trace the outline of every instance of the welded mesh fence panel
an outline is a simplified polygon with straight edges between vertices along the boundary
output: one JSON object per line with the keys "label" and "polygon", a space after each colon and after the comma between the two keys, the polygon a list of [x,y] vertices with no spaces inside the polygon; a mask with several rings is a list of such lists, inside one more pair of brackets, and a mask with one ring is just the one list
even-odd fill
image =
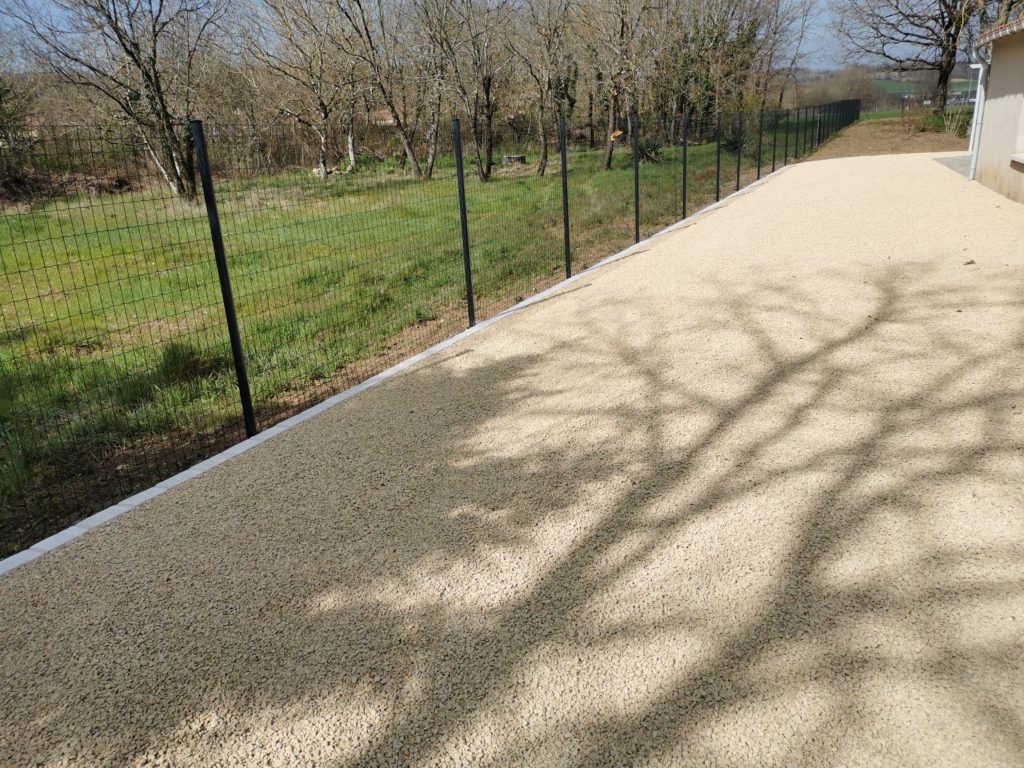
{"label": "welded mesh fence panel", "polygon": [[[192,174],[195,158],[186,126],[178,126],[173,148],[124,129],[51,129],[5,140],[0,147],[0,321],[0,556],[16,551],[244,438],[239,387],[203,197]],[[318,139],[297,125],[206,127],[206,142],[223,233],[223,242],[258,429],[267,427],[465,328],[468,313],[452,128],[441,125],[434,152],[424,135],[416,141],[422,176],[417,178],[391,128],[378,126],[383,141],[357,157],[353,168],[340,140],[321,159]],[[506,121],[493,136],[493,168],[481,175],[471,131],[462,136],[471,267],[478,318],[486,318],[562,279],[566,271],[558,122],[550,120],[546,166],[535,123]],[[639,124],[638,145],[640,236],[646,237],[757,178],[759,145],[762,174],[800,158],[860,115],[856,101],[765,114],[763,131],[758,113],[718,115],[688,119],[685,174],[681,115]],[[567,170],[572,268],[574,274],[635,242],[634,159],[631,126],[623,119],[613,134],[609,158],[602,131],[567,124]]]}
{"label": "welded mesh fence panel", "polygon": [[745,188],[757,179],[758,169],[758,151],[759,113],[753,110],[738,112],[735,117],[737,132],[734,141],[738,155],[738,160],[733,169],[733,184],[729,192]]}
{"label": "welded mesh fence panel", "polygon": [[716,191],[717,165],[716,118],[712,115],[692,120],[688,129],[689,143],[687,149],[687,193],[686,200],[687,214],[691,215],[715,201]]}
{"label": "welded mesh fence panel", "polygon": [[156,170],[140,137],[124,130],[66,129],[39,130],[3,147],[0,222],[2,332],[0,354],[0,554],[9,554],[237,441],[241,436],[237,390],[203,204],[174,192]]}
{"label": "welded mesh fence panel", "polygon": [[577,128],[569,130],[568,164],[569,172],[569,200],[573,272],[577,273],[606,257],[621,250],[634,242],[633,171],[632,158],[627,137],[623,134],[614,141],[608,170],[604,170],[607,147],[598,139],[594,148],[590,148],[589,133]]}
{"label": "welded mesh fence panel", "polygon": [[464,129],[463,143],[465,159],[466,195],[469,222],[474,289],[477,300],[477,317],[484,320],[564,278],[564,266],[560,164],[557,128],[551,127],[548,133],[545,152],[541,143],[524,131],[500,131],[493,139],[493,166],[480,168],[470,132]]}
{"label": "welded mesh fence panel", "polygon": [[[239,144],[237,129],[206,127],[228,263],[258,427],[265,428],[363,380],[464,328],[466,315],[454,170],[450,156],[434,163],[430,179],[414,177],[410,165],[391,159],[358,158],[355,169],[347,169],[347,159],[330,158],[327,177],[322,177],[317,158],[307,166],[268,164]],[[261,138],[271,148],[279,140],[274,130]]]}
{"label": "welded mesh fence panel", "polygon": [[638,168],[640,184],[640,238],[647,238],[682,218],[681,196],[682,184],[682,148],[680,139],[675,134],[675,122],[653,119],[641,121],[637,142],[639,157]]}

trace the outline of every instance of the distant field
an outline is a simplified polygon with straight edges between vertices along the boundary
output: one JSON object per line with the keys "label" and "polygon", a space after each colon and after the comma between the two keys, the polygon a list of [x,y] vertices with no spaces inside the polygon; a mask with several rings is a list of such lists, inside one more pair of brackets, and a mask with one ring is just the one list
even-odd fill
{"label": "distant field", "polygon": [[[904,82],[882,79],[872,79],[872,84],[875,88],[885,93],[893,95],[912,94],[922,98],[928,98],[932,92],[934,86],[916,82]],[[950,92],[973,92],[975,85],[975,80],[954,78],[950,80],[949,88]]]}
{"label": "distant field", "polygon": [[921,83],[903,82],[881,79],[875,79],[871,81],[874,87],[886,93],[893,94],[900,94],[909,93],[918,94],[926,92],[925,86]]}

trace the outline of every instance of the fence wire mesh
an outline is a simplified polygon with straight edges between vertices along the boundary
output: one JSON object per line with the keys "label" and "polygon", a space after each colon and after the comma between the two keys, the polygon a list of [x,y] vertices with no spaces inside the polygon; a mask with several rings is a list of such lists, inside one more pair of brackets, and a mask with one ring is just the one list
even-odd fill
{"label": "fence wire mesh", "polygon": [[147,165],[144,148],[134,137],[117,130],[62,129],[39,131],[6,160],[5,200],[0,218],[0,251],[3,263],[3,337],[0,346],[0,406],[2,550],[8,553],[164,477],[241,438],[238,398],[205,215],[201,207],[173,192]]}
{"label": "fence wire mesh", "polygon": [[[432,152],[424,151],[419,179],[399,147],[358,155],[352,168],[344,151],[323,161],[310,134],[298,126],[205,125],[205,143],[241,343],[233,351],[203,193],[182,195],[161,173],[160,154],[140,136],[124,128],[49,128],[0,146],[0,254],[3,270],[0,363],[0,556],[7,555],[245,438],[234,352],[246,363],[256,429],[266,428],[466,328],[471,297],[479,319],[490,317],[564,278],[567,269],[558,124],[553,120],[542,143],[533,127],[504,126],[491,137],[493,164],[488,168],[481,135],[461,129],[472,297],[466,287],[453,128],[441,126]],[[800,157],[860,115],[857,101],[811,108],[619,122],[606,144],[590,126],[567,122],[565,177],[573,274]],[[186,181],[196,156],[182,155]],[[187,127],[181,128],[182,146],[193,152]]]}
{"label": "fence wire mesh", "polygon": [[[230,129],[206,129],[226,252],[258,426],[263,429],[367,378],[464,327],[465,310],[454,174],[450,161],[433,168],[430,184],[413,178],[395,163],[370,163],[346,173],[344,168],[329,168],[325,179],[314,161],[310,166],[281,165],[269,168],[232,141],[238,133]],[[277,137],[272,133],[263,140],[273,147]]]}

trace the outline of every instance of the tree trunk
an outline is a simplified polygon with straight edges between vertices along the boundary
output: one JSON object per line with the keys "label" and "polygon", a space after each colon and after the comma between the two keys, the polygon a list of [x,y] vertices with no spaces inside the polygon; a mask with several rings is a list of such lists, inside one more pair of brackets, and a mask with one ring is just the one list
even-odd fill
{"label": "tree trunk", "polygon": [[472,108],[471,123],[471,131],[474,148],[474,160],[477,170],[478,178],[484,182],[488,181],[490,176],[490,166],[485,164],[484,136],[485,130],[485,121],[481,115],[482,110],[480,103],[479,96],[475,94]]}
{"label": "tree trunk", "polygon": [[588,94],[588,119],[589,141],[589,149],[592,150],[596,148],[595,137],[594,110],[594,95],[592,90]]}
{"label": "tree trunk", "polygon": [[944,49],[941,56],[938,69],[938,78],[934,96],[934,110],[936,114],[944,114],[948,97],[948,91],[949,81],[956,62],[957,47],[947,42],[943,47]]}
{"label": "tree trunk", "polygon": [[346,142],[346,146],[348,158],[348,164],[345,170],[346,174],[354,171],[357,166],[357,159],[354,134],[354,126],[356,110],[356,96],[354,88],[350,83],[348,97],[348,108],[344,115],[345,122]]}
{"label": "tree trunk", "polygon": [[197,189],[195,177],[195,165],[193,157],[193,150],[190,134],[181,140],[171,125],[157,131],[156,142],[157,146],[153,146],[153,140],[142,130],[142,137],[151,158],[174,195],[183,197],[190,201],[197,200]]}
{"label": "tree trunk", "polygon": [[539,138],[541,146],[541,154],[537,169],[537,176],[542,177],[545,175],[548,158],[548,140],[545,109],[545,103],[546,97],[542,94],[539,104]]}
{"label": "tree trunk", "polygon": [[320,128],[317,132],[319,141],[318,154],[318,170],[321,181],[326,181],[329,175],[328,162],[328,137],[326,127],[322,124]]}
{"label": "tree trunk", "polygon": [[347,152],[349,161],[345,171],[345,173],[350,173],[355,170],[357,163],[357,159],[355,147],[353,121],[350,120],[347,127]]}
{"label": "tree trunk", "polygon": [[603,163],[603,170],[610,170],[613,157],[615,139],[613,135],[615,131],[615,123],[617,103],[616,95],[613,91],[609,97],[607,132],[607,140]]}
{"label": "tree trunk", "polygon": [[482,181],[487,182],[489,173],[485,172],[482,153],[482,131],[478,104],[475,100],[473,108],[473,113],[471,119],[471,135],[473,140],[474,162],[477,170],[478,178]]}
{"label": "tree trunk", "polygon": [[176,194],[184,197],[190,201],[194,201],[197,197],[194,162],[190,135],[186,138],[180,138],[172,125],[167,125],[162,138],[163,149],[168,160],[168,164],[172,170],[173,179],[172,186]]}
{"label": "tree trunk", "polygon": [[413,176],[418,179],[422,177],[422,171],[415,154],[410,135],[396,107],[393,99],[391,99],[386,89],[378,84],[378,89],[384,99],[390,115],[394,123],[402,144],[405,158],[409,163],[412,169]]}
{"label": "tree trunk", "polygon": [[492,173],[494,163],[493,160],[493,120],[496,109],[496,105],[493,99],[492,88],[493,84],[491,78],[487,77],[484,82],[484,157],[486,173],[486,177],[489,179]]}
{"label": "tree trunk", "polygon": [[439,85],[436,90],[436,97],[432,106],[430,121],[428,128],[427,135],[428,152],[424,170],[424,176],[428,179],[432,178],[432,174],[436,160],[438,144],[439,126],[441,106],[441,93]]}
{"label": "tree trunk", "polygon": [[414,149],[410,138],[406,135],[405,131],[401,131],[400,134],[404,152],[404,157],[411,167],[414,178],[422,178],[422,170],[418,161],[415,155]]}

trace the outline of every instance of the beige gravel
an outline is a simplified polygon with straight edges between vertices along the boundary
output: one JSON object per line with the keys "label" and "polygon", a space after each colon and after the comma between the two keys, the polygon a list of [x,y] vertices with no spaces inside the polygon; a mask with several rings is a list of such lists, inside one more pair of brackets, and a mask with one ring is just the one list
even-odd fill
{"label": "beige gravel", "polygon": [[347,402],[0,580],[0,765],[493,766],[1019,766],[1024,764],[1024,249],[1024,209],[921,155],[802,163],[656,245],[481,333],[414,371]]}

